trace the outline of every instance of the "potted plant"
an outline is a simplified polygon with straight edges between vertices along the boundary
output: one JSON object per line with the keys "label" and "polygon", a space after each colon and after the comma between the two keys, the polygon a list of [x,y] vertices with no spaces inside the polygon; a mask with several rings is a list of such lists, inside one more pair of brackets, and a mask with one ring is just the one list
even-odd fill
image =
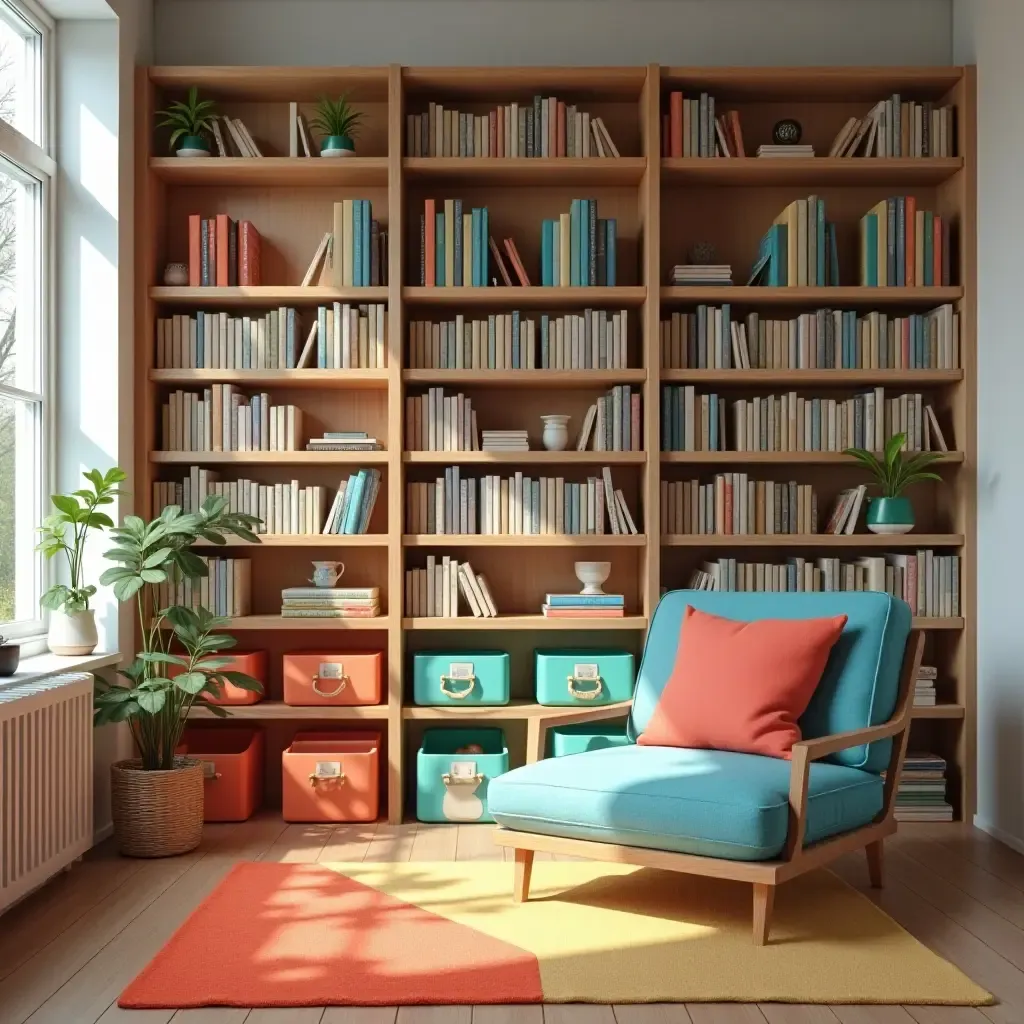
{"label": "potted plant", "polygon": [[316,114],[310,125],[322,134],[320,157],[346,157],[355,155],[355,139],[358,134],[364,114],[353,109],[348,101],[347,94],[343,94],[335,101],[323,96],[317,103]]}
{"label": "potted plant", "polygon": [[207,695],[218,697],[224,681],[259,693],[260,683],[246,674],[225,669],[231,659],[217,655],[236,644],[232,636],[219,632],[228,622],[203,608],[193,609],[180,605],[160,606],[160,584],[207,575],[206,563],[191,548],[200,538],[222,545],[229,533],[252,543],[260,543],[252,528],[260,522],[256,517],[228,512],[226,498],[210,496],[197,513],[183,513],[178,506],[168,506],[150,523],[131,515],[112,533],[116,546],[105,557],[119,564],[104,571],[100,583],[111,585],[118,601],[136,603],[142,645],[132,665],[117,671],[124,683],[97,678],[94,702],[94,725],[127,722],[139,755],[111,766],[112,812],[115,836],[122,854],[154,858],[183,853],[196,847],[202,837],[204,772],[201,763],[177,752],[189,710],[199,703],[219,717],[228,714],[222,707],[208,702]]}
{"label": "potted plant", "polygon": [[10,677],[16,673],[20,660],[20,645],[16,643],[9,641],[4,636],[0,635],[0,677]]}
{"label": "potted plant", "polygon": [[[165,118],[158,123],[158,127],[169,127],[173,129],[169,141],[169,149],[179,157],[210,157],[208,135],[212,132],[212,120],[214,116],[214,100],[199,100],[197,87],[193,86],[189,91],[186,102],[176,101],[169,104],[168,109],[156,112]],[[175,152],[175,145],[180,139],[180,145]]]}
{"label": "potted plant", "polygon": [[899,433],[890,438],[881,457],[872,452],[857,448],[847,448],[843,452],[863,464],[875,478],[881,492],[879,496],[870,498],[865,520],[868,530],[877,534],[901,534],[909,532],[914,526],[913,509],[909,499],[902,494],[910,485],[926,480],[941,480],[940,476],[927,468],[943,457],[939,453],[919,452],[905,457],[902,450],[907,440],[906,433]]}
{"label": "potted plant", "polygon": [[113,503],[115,496],[121,493],[117,485],[126,479],[126,474],[115,466],[104,475],[94,468],[82,474],[91,486],[76,491],[69,495],[59,494],[50,498],[57,511],[46,517],[38,531],[43,536],[37,547],[48,560],[63,552],[67,560],[69,583],[55,583],[42,595],[41,605],[50,610],[48,645],[53,653],[60,655],[87,655],[95,649],[98,639],[93,609],[89,608],[89,600],[96,592],[96,587],[84,583],[83,559],[88,531],[114,527],[114,522],[99,508]]}

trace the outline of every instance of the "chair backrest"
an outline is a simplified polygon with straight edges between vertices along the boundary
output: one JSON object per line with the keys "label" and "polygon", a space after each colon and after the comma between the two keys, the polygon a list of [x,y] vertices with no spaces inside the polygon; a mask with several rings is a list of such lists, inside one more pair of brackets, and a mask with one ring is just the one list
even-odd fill
{"label": "chair backrest", "polygon": [[[681,591],[668,592],[661,600],[651,622],[639,671],[628,733],[633,740],[644,729],[673,670],[686,606],[734,620],[821,618],[845,614],[849,619],[829,658],[825,672],[800,723],[803,737],[813,738],[883,723],[892,717],[898,694],[900,670],[912,620],[908,604],[881,592],[774,593]],[[836,763],[880,773],[886,767],[890,749],[890,740],[840,751],[827,759]]]}

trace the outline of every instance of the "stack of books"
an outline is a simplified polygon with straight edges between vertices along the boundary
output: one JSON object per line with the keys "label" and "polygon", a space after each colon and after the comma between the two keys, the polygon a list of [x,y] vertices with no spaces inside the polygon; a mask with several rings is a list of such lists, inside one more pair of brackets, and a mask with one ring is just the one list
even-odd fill
{"label": "stack of books", "polygon": [[758,147],[757,156],[764,158],[811,158],[815,156],[814,147],[808,144],[763,144]]}
{"label": "stack of books", "polygon": [[218,214],[212,218],[202,218],[198,213],[188,217],[189,287],[214,286],[218,287],[257,286],[261,285],[260,266],[261,241],[259,233],[248,219],[237,222],[225,214]]}
{"label": "stack of books", "polygon": [[837,498],[824,532],[833,535],[852,535],[855,531],[856,525],[866,494],[866,485],[859,485],[854,488],[843,490]]}
{"label": "stack of books", "polygon": [[561,618],[613,618],[624,617],[624,595],[606,594],[594,595],[572,594],[550,594],[546,595],[542,610],[544,617]]}
{"label": "stack of books", "polygon": [[476,413],[470,400],[464,394],[446,395],[442,388],[430,388],[425,396],[406,396],[406,448],[411,451],[471,451],[480,450]]}
{"label": "stack of books", "polygon": [[903,287],[926,286],[946,286],[950,284],[950,263],[951,251],[948,219],[929,211],[917,209],[917,200],[913,195],[883,199],[863,216],[860,223],[860,286]]}
{"label": "stack of books", "polygon": [[282,589],[282,616],[286,618],[364,618],[380,616],[379,588],[340,588],[294,587]]}
{"label": "stack of books", "polygon": [[412,617],[460,617],[458,596],[461,591],[464,602],[474,617],[497,617],[498,611],[488,584],[483,575],[475,573],[469,562],[459,563],[454,557],[427,555],[426,568],[407,570],[405,576],[405,615]]}
{"label": "stack of books", "polygon": [[164,450],[184,451],[299,451],[302,429],[302,411],[294,405],[271,406],[269,394],[245,395],[229,384],[215,384],[201,393],[176,390],[169,395],[161,410],[161,437]]}
{"label": "stack of books", "polygon": [[939,822],[952,821],[952,808],[946,799],[946,760],[932,753],[919,752],[906,754],[896,793],[895,816],[897,821]]}
{"label": "stack of books", "polygon": [[705,286],[720,285],[724,286],[732,284],[732,274],[731,265],[682,264],[674,266],[671,273],[670,284],[676,286]]}
{"label": "stack of books", "polygon": [[934,666],[920,665],[917,673],[913,697],[913,707],[931,707],[936,705],[937,701],[936,689],[937,673],[937,668]]}
{"label": "stack of books", "polygon": [[716,475],[712,483],[702,484],[699,480],[681,481],[661,481],[660,487],[662,532],[666,534],[709,535],[744,535],[813,534],[817,532],[817,500],[811,485],[749,479],[746,473],[730,472]]}
{"label": "stack of books", "polygon": [[518,452],[529,451],[529,445],[528,434],[526,430],[483,430],[482,435],[482,451],[509,451]]}
{"label": "stack of books", "polygon": [[792,202],[778,215],[760,242],[758,255],[748,281],[749,285],[759,284],[774,287],[813,287],[834,286],[839,284],[839,267],[835,225],[826,221],[824,200],[815,195]]}
{"label": "stack of books", "polygon": [[617,223],[615,218],[598,218],[597,199],[572,199],[568,213],[561,213],[558,219],[542,220],[541,243],[541,285],[550,287],[583,286],[616,286],[616,270]]}
{"label": "stack of books", "polygon": [[233,316],[225,312],[215,313],[178,314],[157,320],[156,368],[180,369],[291,369],[297,367],[298,335],[298,313],[296,309],[283,306],[265,314]]}
{"label": "stack of books", "polygon": [[242,617],[250,614],[251,572],[251,563],[250,559],[209,557],[203,559],[207,568],[207,576],[178,578],[177,582],[168,581],[157,585],[158,607],[163,608],[177,604],[196,609],[202,606],[215,615],[226,617]]}
{"label": "stack of books", "polygon": [[322,530],[323,534],[349,535],[366,533],[379,491],[381,478],[380,470],[373,469],[361,469],[339,483],[339,488],[328,514]]}
{"label": "stack of books", "polygon": [[321,437],[309,439],[306,445],[306,451],[338,452],[361,451],[376,451],[381,450],[381,446],[377,440],[362,431],[325,431]]}
{"label": "stack of books", "polygon": [[420,222],[420,285],[427,287],[459,287],[466,286],[483,287],[488,285],[488,244],[494,245],[489,233],[489,216],[487,207],[474,208],[464,213],[462,199],[426,200]]}

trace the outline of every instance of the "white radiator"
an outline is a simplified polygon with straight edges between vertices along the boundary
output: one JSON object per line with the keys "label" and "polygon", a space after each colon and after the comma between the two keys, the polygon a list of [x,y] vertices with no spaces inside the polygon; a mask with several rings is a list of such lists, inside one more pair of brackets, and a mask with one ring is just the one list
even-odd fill
{"label": "white radiator", "polygon": [[0,912],[74,861],[93,845],[93,798],[92,675],[68,673],[0,690]]}

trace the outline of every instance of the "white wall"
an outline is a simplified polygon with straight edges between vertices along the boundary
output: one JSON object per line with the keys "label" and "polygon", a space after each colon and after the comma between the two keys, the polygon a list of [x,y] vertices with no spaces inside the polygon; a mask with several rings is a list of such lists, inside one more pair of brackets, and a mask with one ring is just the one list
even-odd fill
{"label": "white wall", "polygon": [[155,60],[163,64],[366,65],[396,63],[428,65],[601,64],[709,64],[716,65],[949,64],[951,0],[437,0],[155,0]]}

